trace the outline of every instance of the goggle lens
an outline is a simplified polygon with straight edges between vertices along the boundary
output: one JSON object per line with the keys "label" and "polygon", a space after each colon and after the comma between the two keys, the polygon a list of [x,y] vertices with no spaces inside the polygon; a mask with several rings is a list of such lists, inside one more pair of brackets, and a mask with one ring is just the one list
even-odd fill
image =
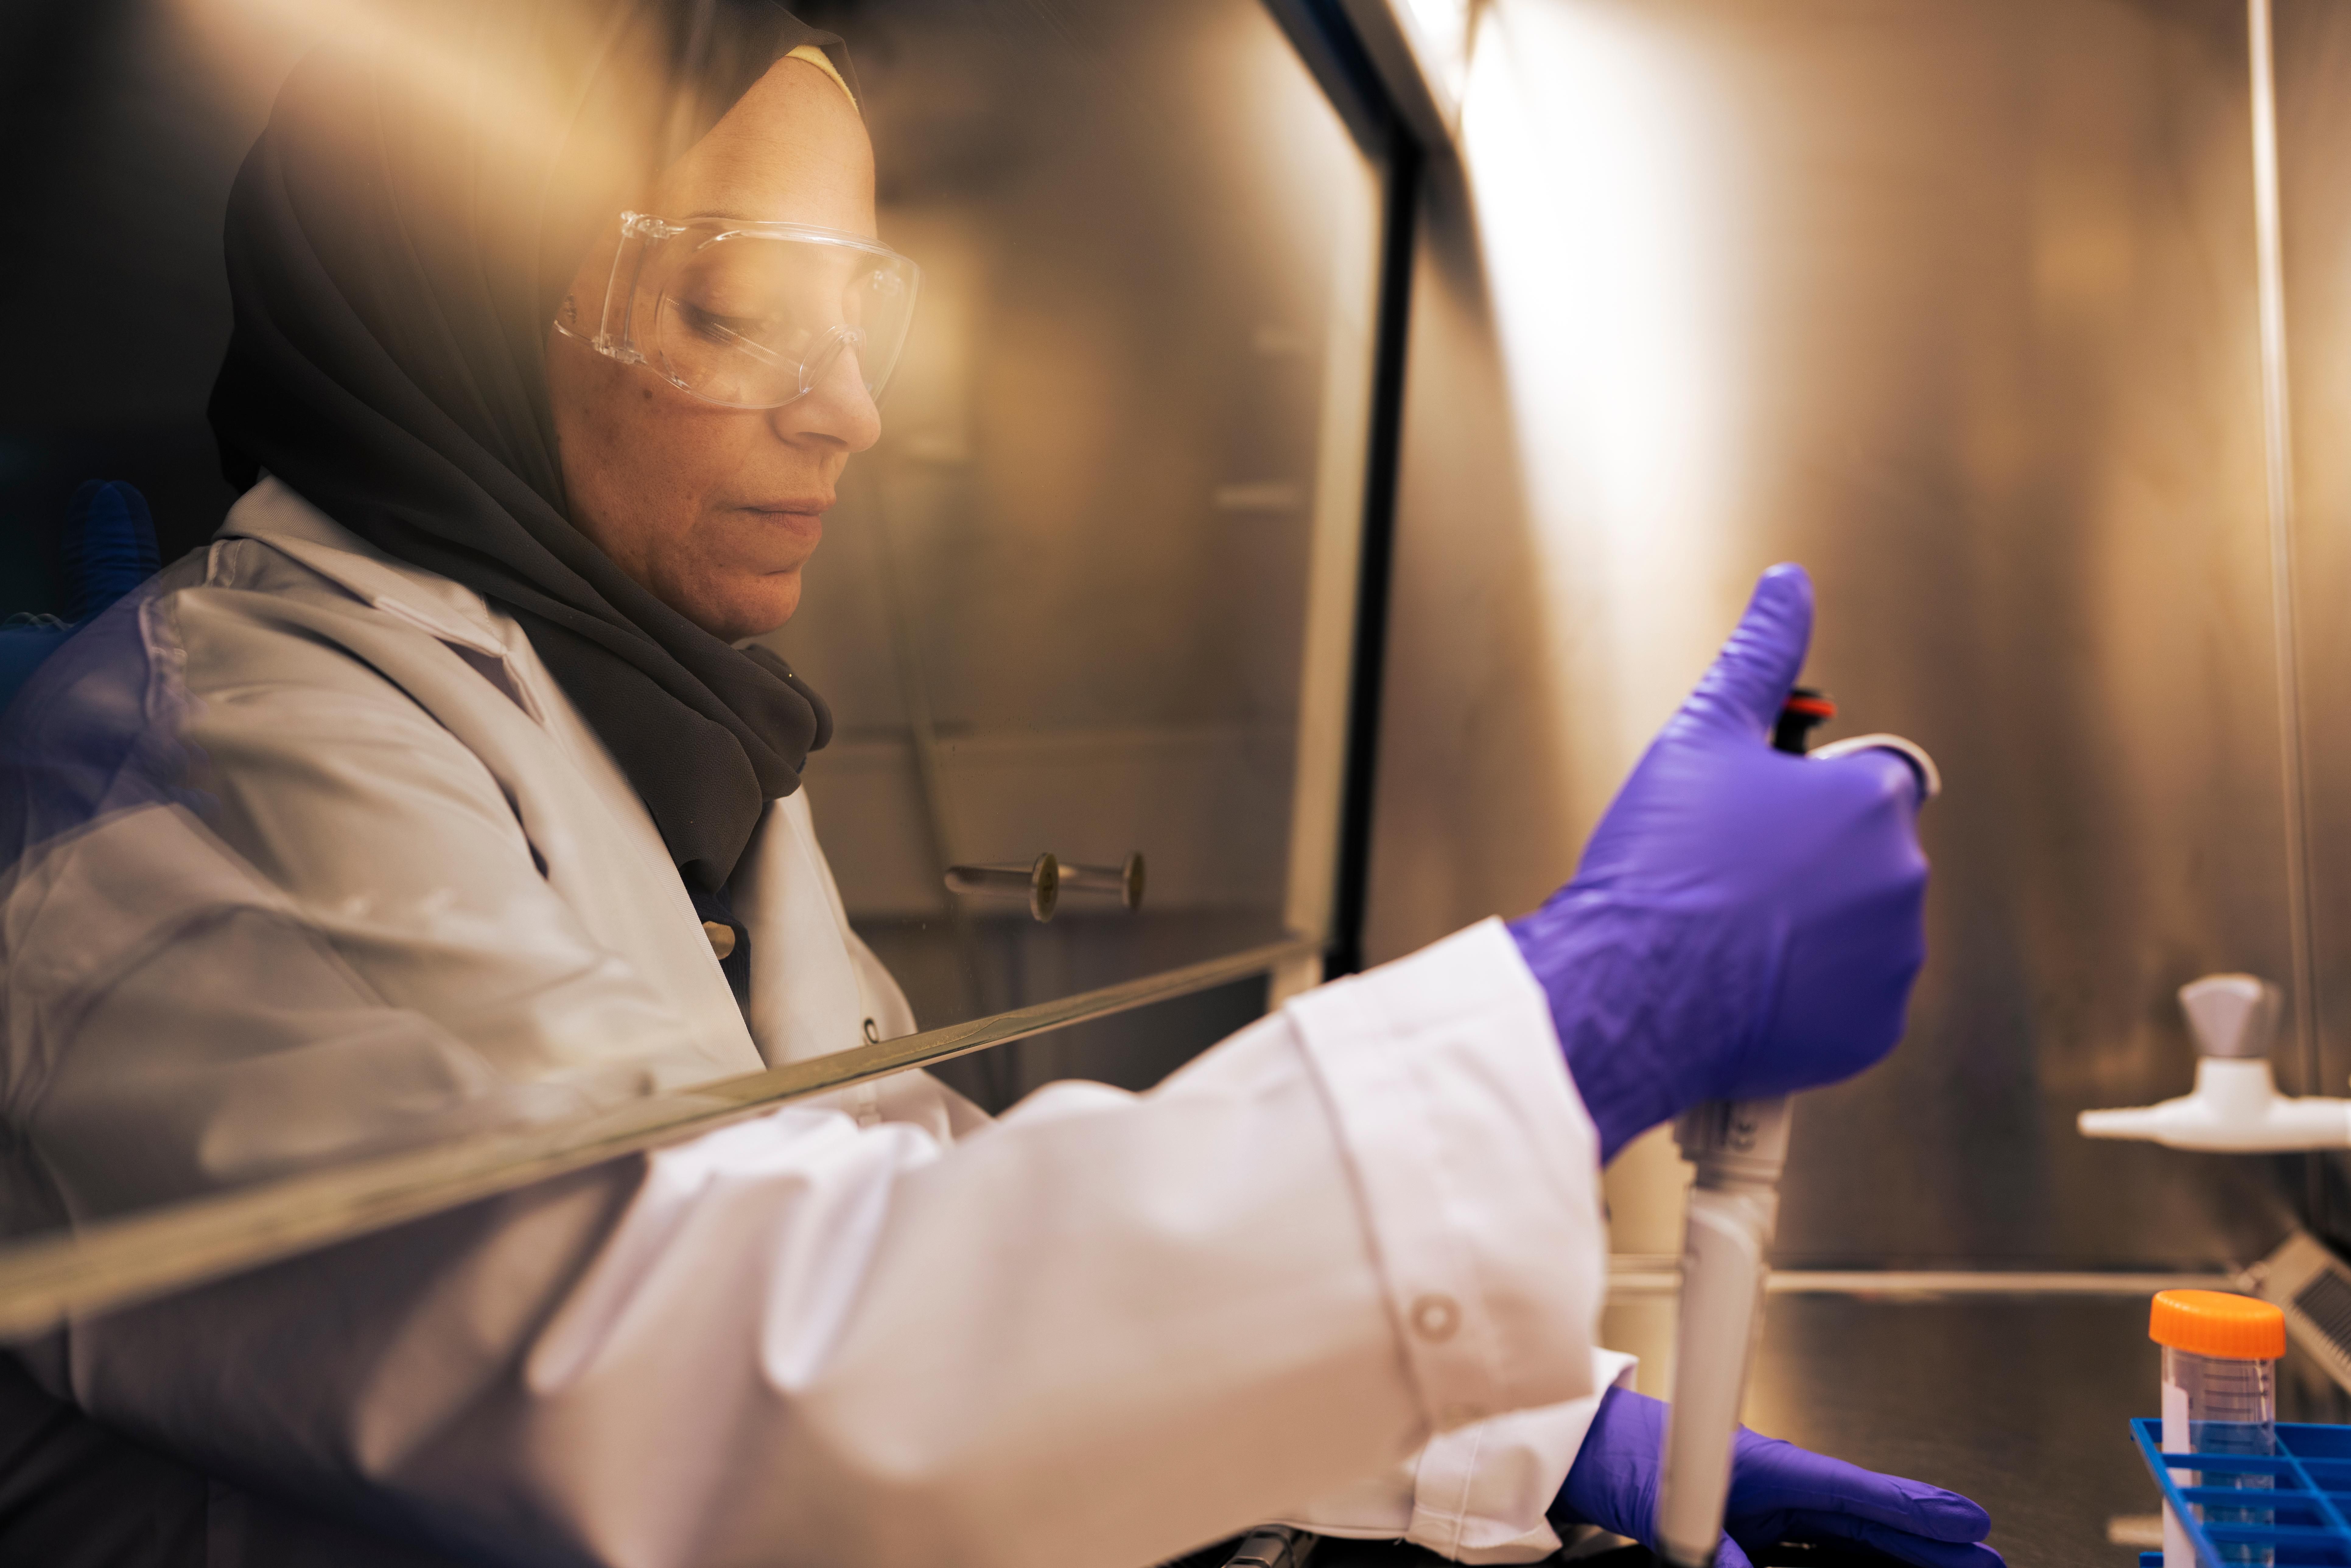
{"label": "goggle lens", "polygon": [[852,373],[871,398],[881,399],[904,346],[919,286],[919,269],[903,256],[854,237],[779,225],[751,226],[705,220],[677,226],[630,214],[623,233],[643,246],[622,338],[624,357],[643,359],[675,384],[709,402],[742,408],[775,408],[810,394],[833,374]]}

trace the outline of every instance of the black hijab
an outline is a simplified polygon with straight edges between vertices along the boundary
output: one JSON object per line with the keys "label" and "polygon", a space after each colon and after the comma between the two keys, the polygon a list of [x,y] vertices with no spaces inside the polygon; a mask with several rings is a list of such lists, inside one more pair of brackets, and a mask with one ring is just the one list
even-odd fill
{"label": "black hijab", "polygon": [[245,486],[265,469],[337,521],[395,558],[466,584],[514,616],[643,800],[690,887],[722,888],[768,801],[795,790],[808,753],[829,739],[831,718],[822,700],[767,649],[738,650],[691,623],[624,574],[568,519],[543,370],[544,337],[586,248],[785,53],[813,43],[853,82],[844,47],[763,0],[465,0],[439,26],[312,54],[290,77],[235,184],[225,222],[235,328],[208,411],[231,482]]}

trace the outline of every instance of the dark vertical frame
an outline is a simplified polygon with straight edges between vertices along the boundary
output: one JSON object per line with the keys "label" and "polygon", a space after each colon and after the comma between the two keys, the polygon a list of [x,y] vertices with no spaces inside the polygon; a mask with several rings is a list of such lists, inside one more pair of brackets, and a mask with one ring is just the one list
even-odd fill
{"label": "dark vertical frame", "polygon": [[1360,562],[1332,936],[1326,975],[1353,974],[1363,967],[1395,529],[1395,516],[1416,222],[1424,154],[1409,139],[1398,138],[1385,169],[1386,204],[1384,224],[1363,540]]}
{"label": "dark vertical frame", "polygon": [[1268,0],[1268,5],[1364,149],[1382,165],[1384,201],[1366,476],[1343,777],[1335,891],[1325,972],[1333,977],[1362,968],[1395,530],[1395,516],[1415,245],[1425,152],[1337,0]]}

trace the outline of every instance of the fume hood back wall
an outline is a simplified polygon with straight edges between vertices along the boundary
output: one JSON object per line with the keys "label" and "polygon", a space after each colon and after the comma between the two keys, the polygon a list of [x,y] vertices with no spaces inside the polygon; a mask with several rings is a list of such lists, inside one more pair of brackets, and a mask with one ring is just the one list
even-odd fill
{"label": "fume hood back wall", "polygon": [[[2258,370],[2244,19],[2241,5],[2066,0],[1500,1],[1487,12],[1467,104],[1461,170],[1433,183],[1418,272],[1372,900],[1375,954],[1393,956],[1484,913],[1528,908],[1573,871],[1574,851],[1645,740],[1710,656],[1761,567],[1788,558],[1812,568],[1822,610],[1810,672],[1844,707],[1834,735],[1896,728],[1932,749],[1949,786],[1922,825],[1934,864],[1929,958],[1902,1051],[1865,1079],[1802,1100],[1780,1227],[1782,1261],[2001,1266],[2203,1265],[2259,1256],[2289,1222],[2290,1168],[2079,1139],[2075,1112],[2185,1092],[2193,1065],[2172,992],[2201,972],[2290,973]],[[2351,65],[2335,10],[2290,5],[2289,47],[2291,100],[2314,102],[2287,140],[2296,276],[2325,271],[2334,300],[2294,302],[2304,393],[2307,556],[2323,953],[2351,933],[2351,744],[2335,699],[2351,673],[2342,454],[2346,197],[2340,182]],[[1611,1175],[1619,1250],[1677,1249],[1678,1166],[1654,1140]],[[2330,956],[2332,1037],[2343,1038],[2344,964]],[[2351,1066],[2331,1044],[2325,1088]]]}
{"label": "fume hood back wall", "polygon": [[[2325,1076],[2320,1092],[2344,1095],[2351,1065],[2351,201],[2342,173],[2351,163],[2351,13],[2325,0],[2284,0],[2276,16],[2281,175],[2296,490],[2297,612],[2302,656],[2304,729],[2309,759],[2316,965]],[[2325,1217],[2330,1234],[2351,1239],[2351,1163],[2337,1157]]]}

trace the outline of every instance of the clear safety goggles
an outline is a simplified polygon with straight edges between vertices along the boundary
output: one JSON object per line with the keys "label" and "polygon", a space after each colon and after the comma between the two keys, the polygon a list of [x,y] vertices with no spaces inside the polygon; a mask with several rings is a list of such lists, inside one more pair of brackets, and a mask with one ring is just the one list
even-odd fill
{"label": "clear safety goggles", "polygon": [[727,407],[769,410],[810,393],[842,356],[848,356],[870,396],[879,402],[895,367],[911,323],[921,272],[914,261],[870,239],[807,225],[700,216],[675,223],[627,211],[595,332],[585,333],[557,320],[556,329],[624,363],[642,363],[695,397]]}

